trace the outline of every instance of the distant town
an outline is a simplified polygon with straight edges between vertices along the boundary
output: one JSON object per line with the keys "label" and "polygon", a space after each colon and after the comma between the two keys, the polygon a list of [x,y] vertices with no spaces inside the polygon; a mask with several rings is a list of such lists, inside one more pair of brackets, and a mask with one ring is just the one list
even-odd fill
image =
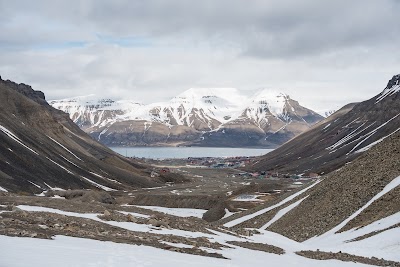
{"label": "distant town", "polygon": [[169,167],[176,166],[176,167],[199,168],[228,169],[235,169],[240,172],[236,172],[231,175],[237,176],[241,176],[244,178],[271,179],[275,179],[288,178],[302,180],[315,179],[321,176],[317,173],[310,172],[306,173],[296,174],[283,173],[276,171],[271,170],[267,170],[259,172],[249,172],[245,171],[245,167],[253,161],[256,157],[250,157],[244,156],[242,157],[189,157],[186,159],[178,159],[174,158],[157,160],[144,158],[135,158],[133,159],[138,160],[158,166],[166,166],[157,170],[157,172],[169,172],[171,171]]}

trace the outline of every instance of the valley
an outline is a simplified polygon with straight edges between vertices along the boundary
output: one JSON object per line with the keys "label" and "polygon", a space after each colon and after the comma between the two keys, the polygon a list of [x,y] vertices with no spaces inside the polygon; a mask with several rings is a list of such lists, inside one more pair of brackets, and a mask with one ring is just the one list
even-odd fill
{"label": "valley", "polygon": [[[3,103],[0,119],[0,245],[0,266],[22,266],[30,262],[36,265],[44,259],[36,257],[45,250],[51,254],[45,258],[47,265],[62,261],[61,266],[89,264],[95,258],[101,259],[96,266],[116,265],[181,266],[193,261],[195,266],[208,266],[262,264],[267,260],[274,266],[288,265],[307,266],[400,266],[398,238],[399,234],[400,142],[397,118],[399,76],[394,76],[382,93],[365,102],[345,107],[272,152],[262,156],[162,158],[124,157],[94,140],[72,122],[68,115],[48,105],[44,96],[27,85],[1,80],[0,85]],[[15,252],[28,247],[22,261]],[[324,144],[310,148],[317,138]],[[304,163],[314,166],[306,170]],[[330,155],[341,152],[341,157]],[[385,112],[380,111],[385,105]]]}
{"label": "valley", "polygon": [[320,1],[316,0],[276,1],[207,0],[203,1],[160,0],[0,1],[0,204],[0,267],[366,267],[371,266],[400,267],[400,24],[399,20],[400,0]]}

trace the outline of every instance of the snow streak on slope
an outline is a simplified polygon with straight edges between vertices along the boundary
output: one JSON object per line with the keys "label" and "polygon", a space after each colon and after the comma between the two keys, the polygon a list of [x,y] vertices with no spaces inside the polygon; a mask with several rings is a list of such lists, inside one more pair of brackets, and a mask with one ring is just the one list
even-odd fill
{"label": "snow streak on slope", "polygon": [[292,200],[298,196],[302,194],[316,185],[321,181],[319,180],[306,188],[301,190],[297,193],[293,194],[277,204],[274,205],[270,207],[260,210],[256,212],[239,218],[224,224],[225,227],[232,227],[258,216],[278,207],[279,207]]}
{"label": "snow streak on slope", "polygon": [[303,198],[285,208],[281,209],[270,221],[260,228],[260,229],[264,230],[266,229],[281,218],[287,213],[291,210],[298,206],[304,200],[309,196],[307,196]]}
{"label": "snow streak on slope", "polygon": [[21,145],[32,152],[37,155],[39,155],[38,153],[26,145],[15,135],[9,130],[3,126],[1,124],[0,127],[0,131],[4,132],[5,134],[13,140]]}
{"label": "snow streak on slope", "polygon": [[8,192],[6,189],[0,186],[0,191],[7,192]]}
{"label": "snow streak on slope", "polygon": [[116,191],[116,190],[103,185],[97,183],[83,176],[81,176],[83,179],[95,186],[106,191]]}
{"label": "snow streak on slope", "polygon": [[394,95],[395,93],[400,92],[400,84],[397,83],[400,81],[397,81],[395,86],[391,87],[392,88],[385,89],[377,99],[376,102],[377,103],[381,102],[382,100],[388,96]]}
{"label": "snow streak on slope", "polygon": [[54,139],[49,136],[47,136],[47,137],[57,144],[72,155],[79,160],[82,161],[82,160],[68,149],[64,146],[58,142]]}
{"label": "snow streak on slope", "polygon": [[400,131],[400,128],[398,128],[398,129],[386,136],[385,136],[374,142],[354,152],[356,153],[360,153],[364,152],[368,150],[377,144],[381,142],[386,139],[386,138],[391,136],[399,131]]}
{"label": "snow streak on slope", "polygon": [[68,173],[74,175],[74,173],[61,165],[48,157],[45,157],[54,164],[56,165],[67,172]]}
{"label": "snow streak on slope", "polygon": [[[400,116],[400,113],[393,117],[372,130],[367,132],[365,131],[376,125],[376,121],[373,122],[366,126],[367,122],[363,122],[356,128],[348,134],[339,140],[334,144],[326,149],[331,151],[330,153],[336,152],[338,149],[346,147],[354,143],[356,143],[350,150],[347,154],[348,155],[356,151],[362,152],[363,150],[362,144],[377,133],[387,125]],[[372,143],[375,144],[381,141],[387,137],[397,132],[397,130],[386,136],[382,139]],[[357,118],[343,128],[349,127],[352,124],[356,122],[359,118]],[[367,149],[374,145],[371,144]],[[357,151],[355,149],[359,148]]]}
{"label": "snow streak on slope", "polygon": [[362,207],[349,217],[341,223],[320,237],[322,237],[328,235],[334,234],[342,228],[349,222],[357,216],[363,211],[367,208],[376,200],[380,198],[387,193],[393,189],[400,185],[400,176],[391,181],[391,182],[384,187],[383,190],[376,195]]}

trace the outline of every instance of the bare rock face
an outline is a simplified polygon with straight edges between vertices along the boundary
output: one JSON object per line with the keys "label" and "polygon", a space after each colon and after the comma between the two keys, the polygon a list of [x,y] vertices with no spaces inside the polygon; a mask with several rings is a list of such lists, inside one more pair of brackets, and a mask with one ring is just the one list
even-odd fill
{"label": "bare rock face", "polygon": [[127,217],[127,221],[130,222],[135,223],[139,220],[131,214],[128,214]]}
{"label": "bare rock face", "polygon": [[315,112],[302,106],[287,95],[267,90],[262,91],[250,98],[239,95],[238,91],[233,88],[215,88],[211,89],[191,89],[172,99],[168,102],[145,105],[126,100],[122,101],[117,101],[90,96],[50,101],[52,106],[70,114],[72,120],[95,139],[109,146],[150,146],[161,145],[176,146],[180,145],[193,146],[220,146],[234,147],[253,146],[274,147],[278,146],[308,129],[323,118]]}
{"label": "bare rock face", "polygon": [[224,217],[224,216],[226,213],[225,209],[226,207],[225,203],[219,203],[213,207],[203,214],[203,220],[207,221],[208,222],[214,222],[219,220]]}
{"label": "bare rock face", "polygon": [[262,171],[273,170],[298,174],[308,172],[321,173],[319,174],[327,173],[340,167],[356,158],[375,144],[392,135],[398,131],[400,123],[400,75],[395,75],[388,83],[384,90],[376,96],[366,101],[359,103],[347,105],[316,125],[306,132],[298,136],[272,152],[256,160],[250,169]]}
{"label": "bare rock face", "polygon": [[111,213],[107,210],[105,210],[103,214],[103,216],[107,217],[111,216]]}

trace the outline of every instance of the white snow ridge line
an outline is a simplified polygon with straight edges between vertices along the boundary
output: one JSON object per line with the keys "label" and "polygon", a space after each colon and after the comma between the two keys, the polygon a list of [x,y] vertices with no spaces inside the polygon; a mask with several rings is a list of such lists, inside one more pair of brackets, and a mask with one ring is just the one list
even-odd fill
{"label": "white snow ridge line", "polygon": [[355,146],[352,149],[349,153],[346,154],[348,155],[354,151],[355,150],[364,142],[372,136],[380,129],[386,125],[393,120],[397,118],[400,114],[400,113],[398,114],[381,125],[367,134],[367,137],[365,138]]}
{"label": "white snow ridge line", "polygon": [[377,144],[381,142],[386,139],[386,138],[391,136],[399,131],[400,131],[400,128],[399,128],[390,134],[386,136],[385,136],[378,140],[358,150],[353,153],[359,153],[364,152],[368,150]]}
{"label": "white snow ridge line", "polygon": [[0,186],[0,191],[7,192],[8,192],[6,189]]}
{"label": "white snow ridge line", "polygon": [[305,197],[292,204],[287,207],[282,209],[275,215],[273,219],[272,218],[271,220],[259,229],[264,230],[266,229],[281,218],[291,210],[293,209],[303,202],[303,200],[304,200],[309,197],[309,195]]}
{"label": "white snow ridge line", "polygon": [[391,181],[390,183],[385,186],[383,190],[376,195],[362,207],[349,217],[341,223],[329,231],[322,235],[320,236],[322,237],[328,235],[334,234],[342,228],[349,222],[356,217],[363,211],[369,207],[374,201],[380,198],[387,193],[393,189],[400,185],[400,176]]}
{"label": "white snow ridge line", "polygon": [[4,126],[0,125],[0,130],[4,132],[5,134],[16,142],[18,143],[32,152],[37,155],[39,155],[39,153],[38,153],[34,150],[29,147],[22,142],[19,138],[6,128]]}
{"label": "white snow ridge line", "polygon": [[97,183],[83,176],[80,176],[84,179],[95,186],[106,191],[116,191],[116,190],[103,185]]}
{"label": "white snow ridge line", "polygon": [[317,181],[308,187],[288,197],[279,203],[267,208],[261,210],[256,212],[239,218],[224,224],[225,227],[232,227],[258,216],[267,212],[273,209],[281,206],[297,197],[316,185],[321,181],[317,179]]}
{"label": "white snow ridge line", "polygon": [[64,146],[58,142],[54,139],[47,135],[46,136],[61,147],[72,155],[79,160],[82,161],[82,159],[81,159],[68,149]]}
{"label": "white snow ridge line", "polygon": [[61,165],[58,163],[47,157],[46,156],[47,159],[56,165],[63,169],[70,174],[72,174],[73,176],[74,173]]}

